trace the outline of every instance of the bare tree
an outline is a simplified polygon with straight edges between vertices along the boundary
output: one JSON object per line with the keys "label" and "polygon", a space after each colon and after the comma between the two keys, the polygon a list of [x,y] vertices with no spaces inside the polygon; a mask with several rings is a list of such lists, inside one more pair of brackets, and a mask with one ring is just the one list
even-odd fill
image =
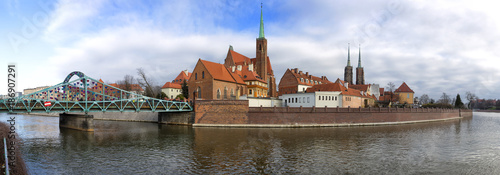
{"label": "bare tree", "polygon": [[148,77],[144,71],[144,69],[142,68],[138,68],[137,71],[139,78],[137,78],[139,85],[145,88],[145,96],[153,97],[153,98],[157,96],[158,91],[154,90],[156,89],[153,80]]}
{"label": "bare tree", "polygon": [[477,98],[477,96],[473,93],[472,93],[469,91],[466,92],[466,97],[468,101],[468,105],[467,105],[469,109],[470,109],[474,106],[472,105]]}
{"label": "bare tree", "polygon": [[[121,80],[117,81],[118,87],[118,88],[122,89],[126,91],[132,91],[133,87],[133,85],[135,82],[134,77],[130,75],[125,75],[123,80]],[[127,99],[128,97],[129,99],[130,95],[128,92],[126,95]]]}
{"label": "bare tree", "polygon": [[451,99],[447,94],[443,92],[442,96],[441,97],[438,101],[438,103],[445,104],[449,104],[451,103]]}
{"label": "bare tree", "polygon": [[427,94],[423,94],[420,98],[420,103],[423,104],[428,104],[430,101],[430,99],[428,95]]}
{"label": "bare tree", "polygon": [[389,93],[390,91],[390,100],[388,101],[394,102],[398,100],[398,96],[395,97],[394,91],[396,90],[395,85],[393,82],[390,82],[388,83],[386,88]]}
{"label": "bare tree", "polygon": [[132,87],[135,82],[134,77],[130,75],[125,75],[123,80],[121,80],[117,81],[118,86],[119,86],[118,88],[128,91],[131,91],[132,89]]}

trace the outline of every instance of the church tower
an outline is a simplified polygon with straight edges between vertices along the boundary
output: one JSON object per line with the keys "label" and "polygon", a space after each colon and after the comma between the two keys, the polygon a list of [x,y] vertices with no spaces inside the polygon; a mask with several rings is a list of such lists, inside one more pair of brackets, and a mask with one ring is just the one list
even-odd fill
{"label": "church tower", "polygon": [[345,68],[344,77],[344,81],[350,83],[348,84],[353,84],[353,73],[352,69],[353,69],[350,62],[350,44],[348,44],[348,59],[347,66]]}
{"label": "church tower", "polygon": [[356,69],[356,84],[359,85],[363,85],[365,84],[364,77],[364,71],[362,66],[361,65],[361,49],[359,45],[359,54],[358,67]]}
{"label": "church tower", "polygon": [[267,52],[267,40],[264,35],[264,26],[262,8],[262,3],[261,5],[261,16],[260,23],[259,38],[256,39],[256,63],[255,68],[256,66],[256,72],[263,80],[267,81],[268,79],[267,75],[268,75],[267,69],[268,71]]}

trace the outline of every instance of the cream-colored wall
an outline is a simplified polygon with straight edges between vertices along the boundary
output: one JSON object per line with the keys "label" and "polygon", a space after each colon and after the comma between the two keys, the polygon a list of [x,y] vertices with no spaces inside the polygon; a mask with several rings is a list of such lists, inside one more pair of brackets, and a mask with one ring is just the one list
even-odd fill
{"label": "cream-colored wall", "polygon": [[182,94],[182,89],[170,88],[163,88],[161,91],[165,93],[167,96],[167,98],[171,99],[175,99],[173,98],[177,97],[177,95]]}

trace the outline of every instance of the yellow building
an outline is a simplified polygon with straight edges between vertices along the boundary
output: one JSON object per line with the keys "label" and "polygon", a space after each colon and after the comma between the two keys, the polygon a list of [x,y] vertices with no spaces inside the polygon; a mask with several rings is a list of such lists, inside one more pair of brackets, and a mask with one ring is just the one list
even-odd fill
{"label": "yellow building", "polygon": [[402,104],[413,104],[414,94],[414,92],[404,81],[401,86],[397,89],[396,89],[394,93],[399,96],[399,103]]}

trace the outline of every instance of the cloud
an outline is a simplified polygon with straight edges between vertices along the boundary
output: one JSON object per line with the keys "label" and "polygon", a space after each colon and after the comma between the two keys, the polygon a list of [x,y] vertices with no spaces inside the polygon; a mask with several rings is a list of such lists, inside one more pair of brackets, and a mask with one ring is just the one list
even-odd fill
{"label": "cloud", "polygon": [[[358,44],[361,44],[362,59],[367,83],[379,83],[382,88],[390,81],[398,85],[404,81],[419,95],[427,94],[436,99],[444,92],[452,94],[472,91],[485,98],[498,98],[500,94],[492,89],[499,86],[499,54],[493,51],[500,49],[498,27],[500,22],[495,15],[499,13],[487,4],[478,5],[467,1],[372,1],[368,2],[352,1],[319,1],[267,1],[264,6],[264,20],[269,53],[276,78],[279,80],[287,68],[298,68],[317,76],[326,75],[332,81],[338,78],[343,78],[343,71],[347,57],[347,43],[351,43],[351,62],[356,67],[358,56]],[[113,82],[122,78],[125,74],[135,75],[135,68],[143,67],[160,85],[172,79],[182,70],[187,69],[191,71],[199,58],[222,63],[227,53],[228,45],[233,45],[235,50],[249,57],[255,57],[255,40],[257,36],[260,11],[255,2],[196,1],[165,1],[149,3],[137,2],[108,2],[104,1],[85,3],[62,1],[56,5],[52,20],[46,31],[47,38],[55,38],[56,51],[49,61],[57,66],[57,73],[63,77],[73,70],[80,70],[96,78],[101,78]]]}

